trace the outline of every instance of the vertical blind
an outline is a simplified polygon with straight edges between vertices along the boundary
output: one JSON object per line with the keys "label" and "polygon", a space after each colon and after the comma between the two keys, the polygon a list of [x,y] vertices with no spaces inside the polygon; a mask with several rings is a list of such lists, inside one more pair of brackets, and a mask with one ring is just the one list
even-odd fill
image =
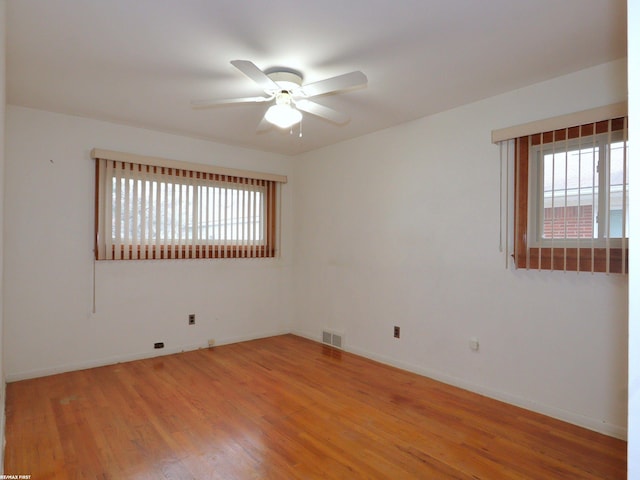
{"label": "vertical blind", "polygon": [[279,181],[179,168],[173,166],[151,165],[104,158],[96,158],[96,258],[100,260],[214,258],[240,258],[273,257],[277,255],[278,205]]}
{"label": "vertical blind", "polygon": [[[504,135],[495,142],[500,145],[501,186],[501,245],[510,243],[516,268],[586,272],[626,273],[628,261],[628,203],[629,195],[628,172],[627,117],[623,116],[515,136]],[[513,131],[524,134],[527,128],[514,127]],[[513,225],[513,239],[510,238],[509,225]],[[602,112],[590,112],[600,117]]]}

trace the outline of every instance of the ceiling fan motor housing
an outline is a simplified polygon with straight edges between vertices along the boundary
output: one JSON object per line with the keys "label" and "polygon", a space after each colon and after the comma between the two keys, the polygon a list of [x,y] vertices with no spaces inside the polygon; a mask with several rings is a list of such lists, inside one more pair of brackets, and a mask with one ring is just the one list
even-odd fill
{"label": "ceiling fan motor housing", "polygon": [[283,91],[290,92],[295,89],[302,85],[302,76],[298,72],[286,70],[278,70],[267,74],[267,76],[277,84]]}

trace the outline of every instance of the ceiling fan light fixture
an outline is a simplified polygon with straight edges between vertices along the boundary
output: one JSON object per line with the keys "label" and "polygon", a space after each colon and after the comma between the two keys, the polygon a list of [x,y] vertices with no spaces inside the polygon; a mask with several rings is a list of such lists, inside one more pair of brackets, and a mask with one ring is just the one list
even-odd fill
{"label": "ceiling fan light fixture", "polygon": [[286,91],[282,91],[276,95],[276,104],[270,107],[265,114],[265,119],[269,122],[278,127],[283,129],[287,129],[300,122],[302,118],[302,113],[292,106],[290,93]]}
{"label": "ceiling fan light fixture", "polygon": [[265,119],[269,122],[278,127],[283,129],[287,129],[300,122],[302,118],[302,113],[298,110],[294,108],[289,104],[277,104],[270,107],[265,114]]}

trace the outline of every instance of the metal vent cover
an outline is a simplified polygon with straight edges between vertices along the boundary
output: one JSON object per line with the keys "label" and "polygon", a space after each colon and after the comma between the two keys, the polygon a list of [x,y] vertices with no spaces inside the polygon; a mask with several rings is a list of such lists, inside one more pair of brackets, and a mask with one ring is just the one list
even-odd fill
{"label": "metal vent cover", "polygon": [[327,330],[323,330],[322,335],[322,343],[341,349],[343,348],[343,334]]}

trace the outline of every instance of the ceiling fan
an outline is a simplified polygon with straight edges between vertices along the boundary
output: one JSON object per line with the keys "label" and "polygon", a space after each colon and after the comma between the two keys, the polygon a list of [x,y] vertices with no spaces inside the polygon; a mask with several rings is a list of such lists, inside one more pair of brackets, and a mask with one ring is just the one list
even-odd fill
{"label": "ceiling fan", "polygon": [[252,61],[242,60],[234,60],[230,63],[256,83],[264,92],[267,96],[261,96],[214,100],[200,100],[190,102],[194,108],[206,108],[238,103],[258,103],[273,102],[264,115],[262,125],[267,122],[283,129],[289,128],[301,121],[303,111],[338,124],[346,123],[349,119],[348,115],[310,100],[309,98],[366,85],[368,80],[365,74],[359,71],[344,74],[308,84],[302,85],[302,74],[298,71],[288,68],[278,67],[262,71]]}

